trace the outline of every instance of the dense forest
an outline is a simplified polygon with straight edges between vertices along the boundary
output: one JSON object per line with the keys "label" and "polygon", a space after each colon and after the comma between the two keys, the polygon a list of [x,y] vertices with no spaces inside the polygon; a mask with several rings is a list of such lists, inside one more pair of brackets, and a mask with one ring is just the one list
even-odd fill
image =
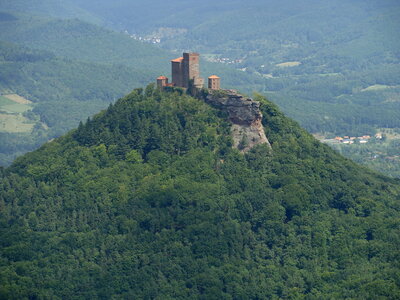
{"label": "dense forest", "polygon": [[399,234],[400,182],[377,174],[354,163],[316,140],[295,122],[283,115],[276,106],[261,96],[255,97],[261,104],[264,127],[273,150],[260,144],[244,155],[233,148],[229,123],[224,113],[180,91],[160,92],[151,85],[144,89],[137,89],[63,136],[19,158],[8,169],[0,169],[0,298],[7,299],[329,299],[398,299],[400,295]]}

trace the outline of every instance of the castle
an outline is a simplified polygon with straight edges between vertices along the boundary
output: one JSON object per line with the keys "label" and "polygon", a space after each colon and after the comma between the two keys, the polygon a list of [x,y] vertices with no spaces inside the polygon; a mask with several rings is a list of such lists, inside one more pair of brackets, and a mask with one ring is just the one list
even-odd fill
{"label": "castle", "polygon": [[[171,64],[172,82],[170,83],[168,82],[168,78],[164,76],[157,77],[157,84],[158,88],[162,89],[164,87],[170,86],[174,87],[191,88],[193,87],[198,89],[203,88],[204,82],[203,78],[200,77],[199,62],[199,53],[183,53],[183,56],[175,59],[171,60]],[[220,88],[220,79],[217,75],[213,75],[208,78],[208,89],[219,90]]]}

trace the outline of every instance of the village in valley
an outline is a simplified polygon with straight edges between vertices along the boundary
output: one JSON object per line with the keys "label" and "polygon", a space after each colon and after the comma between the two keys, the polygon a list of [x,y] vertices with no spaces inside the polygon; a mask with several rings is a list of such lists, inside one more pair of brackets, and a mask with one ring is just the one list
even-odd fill
{"label": "village in valley", "polygon": [[348,145],[355,144],[365,144],[371,141],[371,139],[374,140],[382,140],[384,136],[382,133],[378,133],[374,135],[376,136],[371,137],[370,135],[365,135],[357,137],[346,136],[340,137],[342,136],[337,136],[334,138],[330,139],[322,138],[321,136],[315,135],[315,137],[319,139],[321,141],[328,144],[350,144]]}
{"label": "village in valley", "polygon": [[382,128],[374,135],[352,136],[337,136],[333,138],[329,138],[321,134],[314,134],[315,138],[328,145],[343,155],[357,162],[368,166],[382,172],[384,171],[392,176],[397,177],[400,175],[400,128]]}

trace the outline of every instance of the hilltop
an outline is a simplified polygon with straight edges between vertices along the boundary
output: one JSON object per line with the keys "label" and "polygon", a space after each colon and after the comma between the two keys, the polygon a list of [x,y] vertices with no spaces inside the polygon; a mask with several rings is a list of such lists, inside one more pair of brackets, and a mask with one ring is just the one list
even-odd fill
{"label": "hilltop", "polygon": [[[23,115],[20,110],[5,112],[3,105],[0,101],[0,121],[11,120],[26,128],[26,132],[15,132],[6,129],[10,126],[0,127],[0,165],[9,165],[19,155],[35,149],[48,140],[66,133],[88,117],[129,92],[132,88],[142,86],[152,80],[158,73],[152,70],[166,71],[166,62],[176,54],[134,40],[125,34],[115,32],[78,19],[59,19],[47,16],[44,12],[52,11],[50,4],[62,5],[50,0],[37,5],[37,9],[50,8],[38,15],[33,15],[28,10],[29,6],[23,6],[18,0],[5,6],[5,3],[0,4],[0,24],[2,29],[0,33],[0,96],[6,94],[16,94],[31,101],[28,112]],[[226,87],[235,85],[242,88],[256,87],[260,82],[248,75],[225,66],[219,66],[204,62],[204,69],[211,73],[217,70],[224,75],[224,83]],[[30,132],[24,122],[34,125]],[[34,7],[37,1],[29,1]]]}
{"label": "hilltop", "polygon": [[231,133],[233,117],[225,111],[185,94],[178,88],[169,92],[162,92],[151,85],[144,89],[136,89],[64,136],[44,145],[38,150],[20,157],[8,169],[1,169],[0,200],[0,241],[1,297],[9,299],[33,298],[72,299],[149,298],[160,299],[292,299],[351,298],[355,299],[398,298],[400,294],[398,254],[399,242],[399,181],[378,175],[346,159],[315,139],[292,120],[284,116],[274,104],[260,96],[255,96],[262,117],[261,124],[271,146],[261,142],[242,154],[235,146]]}

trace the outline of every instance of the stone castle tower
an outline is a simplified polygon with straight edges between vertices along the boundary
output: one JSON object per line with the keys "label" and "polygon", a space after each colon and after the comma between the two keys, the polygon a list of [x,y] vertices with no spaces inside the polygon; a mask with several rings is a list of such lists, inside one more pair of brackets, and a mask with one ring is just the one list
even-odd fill
{"label": "stone castle tower", "polygon": [[217,75],[213,75],[209,77],[208,78],[208,88],[214,90],[219,90],[220,88],[220,77],[216,76]]}
{"label": "stone castle tower", "polygon": [[[196,88],[200,89],[203,88],[204,82],[203,78],[200,77],[200,68],[199,53],[183,53],[183,56],[175,59],[171,60],[172,82],[168,84],[168,78],[164,76],[157,77],[157,86],[160,88],[167,86],[173,86],[187,88]],[[208,89],[220,89],[220,78],[214,75],[209,77],[208,82]]]}
{"label": "stone castle tower", "polygon": [[157,79],[157,87],[160,88],[161,88],[168,85],[168,78],[165,76],[159,76]]}

